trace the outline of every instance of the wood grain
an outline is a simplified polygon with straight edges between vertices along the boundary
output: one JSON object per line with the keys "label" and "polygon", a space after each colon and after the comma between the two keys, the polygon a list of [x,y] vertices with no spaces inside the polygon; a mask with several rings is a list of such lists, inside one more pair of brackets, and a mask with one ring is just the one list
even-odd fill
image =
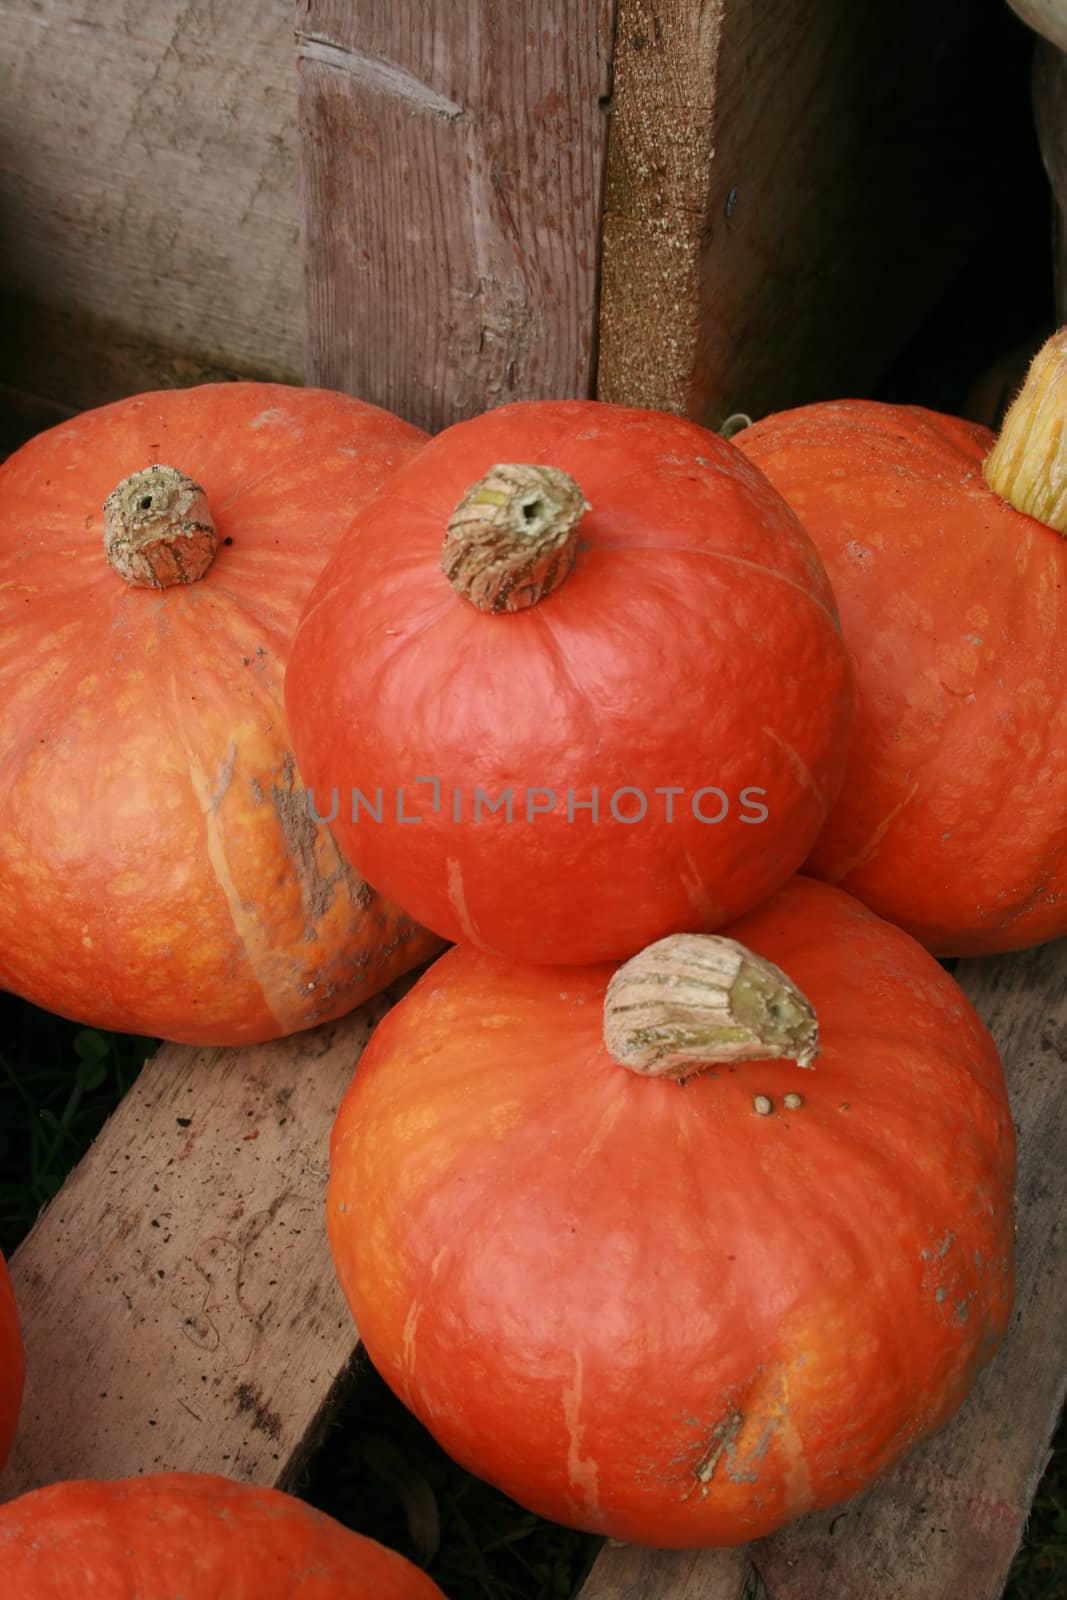
{"label": "wood grain", "polygon": [[146,391],[237,379],[273,379],[269,368],[236,367],[204,354],[155,343],[117,318],[96,318],[75,309],[52,307],[0,291],[0,383],[25,407],[42,415],[44,426],[85,409]]}
{"label": "wood grain", "polygon": [[619,0],[604,218],[599,381],[600,398],[684,413],[715,428],[735,410],[755,416],[801,402],[869,391],[983,233],[990,193],[1012,180],[995,142],[1007,84],[1002,68],[1005,36],[1022,32],[1000,0],[947,0],[932,10],[926,0],[902,0],[892,8],[867,0]]}
{"label": "wood grain", "polygon": [[699,1552],[667,1552],[639,1549],[608,1541],[580,1593],[580,1600],[770,1600],[746,1549],[716,1551],[713,1558]]}
{"label": "wood grain", "polygon": [[[295,53],[291,0],[9,0],[0,10],[0,201],[0,290],[10,306],[26,302],[60,311],[93,329],[116,323],[126,341],[178,352],[195,369],[216,367],[292,380],[301,376],[303,333],[295,120]],[[27,338],[18,358],[6,351],[1,380],[38,395],[55,382],[58,353],[41,345]],[[86,356],[75,339],[61,353],[73,373],[80,403],[114,398],[106,343]],[[67,402],[68,393],[52,392],[44,397]]]}
{"label": "wood grain", "polygon": [[[1062,1159],[1063,1128],[1067,1125],[1067,940],[1014,956],[959,962],[956,977],[993,1033],[1004,1060],[1019,1139],[1017,1280],[1016,1306],[1007,1341],[955,1419],[867,1494],[834,1511],[806,1518],[747,1551],[772,1600],[995,1600],[1001,1595],[1047,1457],[1050,1440],[1067,1388],[1062,1339],[1067,1321],[1067,1172]],[[656,1552],[615,1550],[600,1555],[580,1600],[736,1600],[738,1552]]]}
{"label": "wood grain", "polygon": [[27,1387],[16,1445],[0,1483],[0,1500],[67,1476],[115,1477],[159,1470],[202,1470],[265,1485],[289,1483],[313,1448],[357,1347],[357,1331],[335,1280],[324,1228],[328,1138],[337,1106],[374,1025],[412,981],[409,976],[340,1022],[273,1044],[231,1050],[166,1045],[149,1061],[93,1146],[11,1260],[27,1354]]}
{"label": "wood grain", "polygon": [[298,0],[299,111],[308,333],[306,370],[310,381],[357,394],[432,430],[506,400],[590,394],[594,372],[599,228],[612,17],[612,0],[476,0],[445,8],[414,0]]}

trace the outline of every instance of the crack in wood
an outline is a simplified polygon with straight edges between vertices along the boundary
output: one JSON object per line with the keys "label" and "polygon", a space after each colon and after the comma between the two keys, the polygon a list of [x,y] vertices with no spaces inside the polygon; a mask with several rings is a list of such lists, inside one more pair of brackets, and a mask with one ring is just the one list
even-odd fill
{"label": "crack in wood", "polygon": [[298,32],[296,36],[298,58],[314,61],[345,74],[366,87],[404,102],[414,109],[451,122],[466,120],[467,114],[463,107],[425,84],[412,74],[381,57],[364,54],[342,45],[324,35]]}

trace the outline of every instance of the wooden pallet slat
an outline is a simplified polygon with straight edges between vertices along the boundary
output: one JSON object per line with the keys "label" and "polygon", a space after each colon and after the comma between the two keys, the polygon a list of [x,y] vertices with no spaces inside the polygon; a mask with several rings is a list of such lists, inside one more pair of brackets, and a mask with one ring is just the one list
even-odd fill
{"label": "wooden pallet slat", "polygon": [[11,1259],[27,1354],[27,1385],[17,1442],[0,1481],[0,1500],[69,1476],[117,1477],[159,1470],[213,1471],[260,1484],[287,1484],[313,1447],[357,1346],[358,1335],[335,1279],[325,1233],[328,1137],[337,1106],[375,1024],[413,980],[408,977],[337,1023],[275,1043],[230,1050],[166,1045],[148,1062],[97,1140]]}
{"label": "wooden pallet slat", "polygon": [[580,1600],[768,1600],[767,1592],[745,1548],[716,1552],[713,1561],[701,1552],[667,1552],[637,1549],[609,1540],[596,1562],[593,1571],[580,1592]]}

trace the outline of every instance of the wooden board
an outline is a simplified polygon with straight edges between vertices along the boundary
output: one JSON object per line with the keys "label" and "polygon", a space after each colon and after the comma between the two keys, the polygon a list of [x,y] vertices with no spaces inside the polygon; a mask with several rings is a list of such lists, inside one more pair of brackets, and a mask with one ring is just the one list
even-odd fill
{"label": "wooden board", "polygon": [[260,1484],[287,1484],[312,1450],[357,1348],[357,1332],[335,1280],[325,1234],[328,1137],[337,1106],[374,1025],[411,982],[409,977],[343,1020],[278,1043],[232,1050],[166,1045],[149,1061],[91,1149],[10,1261],[27,1353],[27,1387],[16,1445],[0,1481],[0,1500],[67,1476],[115,1477],[167,1469],[213,1471]]}
{"label": "wooden board", "polygon": [[[210,359],[204,351],[191,351],[155,342],[116,318],[91,318],[82,311],[56,308],[0,291],[0,404],[20,408],[43,427],[94,406],[145,391],[245,378],[270,380],[275,376],[268,367],[241,367]],[[295,375],[278,373],[283,380]]]}
{"label": "wooden board", "polygon": [[579,1600],[768,1600],[767,1592],[746,1550],[720,1551],[712,1559],[698,1552],[665,1552],[632,1548],[610,1540],[595,1563],[592,1573],[581,1590]]}
{"label": "wooden board", "polygon": [[361,395],[432,431],[508,399],[586,395],[593,389],[598,245],[611,37],[612,0],[528,0],[435,7],[413,0],[298,0],[299,99],[308,329],[307,380]]}
{"label": "wooden board", "polygon": [[716,428],[735,410],[754,416],[810,400],[870,391],[987,228],[989,196],[1011,186],[1014,150],[1003,111],[1015,63],[1025,72],[1026,34],[999,0],[901,0],[893,7],[867,0],[619,0],[604,219],[599,394],[602,399],[678,411]]}
{"label": "wooden board", "polygon": [[[68,406],[90,405],[168,378],[171,351],[180,369],[170,381],[192,381],[224,371],[298,380],[302,369],[303,319],[295,124],[295,56],[291,0],[9,0],[0,10],[0,222],[5,246],[0,261],[0,310],[4,335],[0,381]],[[75,333],[59,338],[48,313],[61,312]]]}
{"label": "wooden board", "polygon": [[1019,1141],[1017,1304],[1006,1343],[955,1419],[868,1494],[832,1512],[811,1516],[750,1548],[746,1559],[739,1552],[671,1553],[605,1548],[581,1592],[581,1600],[764,1600],[756,1574],[770,1600],[998,1600],[1021,1536],[1067,1386],[1063,1331],[1067,1325],[1067,1172],[1062,1157],[1063,1130],[1067,1125],[1067,940],[1013,956],[959,963],[956,976],[992,1032],[1004,1058]]}

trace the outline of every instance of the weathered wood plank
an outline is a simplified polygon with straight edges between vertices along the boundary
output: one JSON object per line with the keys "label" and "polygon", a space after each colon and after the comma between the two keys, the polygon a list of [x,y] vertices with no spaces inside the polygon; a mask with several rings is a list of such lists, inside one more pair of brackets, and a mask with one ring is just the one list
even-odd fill
{"label": "weathered wood plank", "polygon": [[619,0],[604,218],[599,397],[683,413],[716,428],[734,410],[754,415],[819,398],[868,392],[981,236],[992,192],[1011,179],[1001,108],[1009,80],[1003,61],[1017,58],[1026,37],[1004,5],[970,0],[904,0],[892,7],[864,0]]}
{"label": "weathered wood plank", "polygon": [[[5,298],[59,309],[78,326],[117,325],[124,340],[178,353],[194,369],[215,366],[298,381],[302,368],[303,330],[295,124],[295,54],[291,0],[13,0],[0,7],[0,209],[4,241],[0,286]],[[57,351],[27,338],[1,380],[51,400],[94,404],[114,397],[121,375],[111,376],[107,342],[85,353],[76,338],[60,354],[72,381],[55,393]]]}
{"label": "weathered wood plank", "polygon": [[[954,1420],[868,1493],[836,1511],[809,1517],[749,1548],[750,1559],[775,1600],[998,1600],[1019,1543],[1067,1386],[1063,1333],[1067,1323],[1067,1173],[1060,1148],[1067,1119],[1067,940],[1013,956],[959,962],[956,976],[996,1038],[1004,1060],[1019,1139],[1017,1287],[1015,1311],[1006,1343]],[[608,1550],[599,1557],[581,1600],[741,1600],[736,1581],[737,1552],[679,1553]]]}
{"label": "weathered wood plank", "polygon": [[243,368],[208,359],[205,355],[155,343],[117,318],[95,319],[74,309],[56,308],[10,295],[0,288],[0,381],[14,402],[55,422],[97,405],[145,391],[242,378],[272,380],[270,368]]}
{"label": "weathered wood plank", "polygon": [[236,1050],[166,1045],[149,1061],[102,1133],[11,1260],[27,1353],[27,1388],[15,1449],[0,1482],[0,1500],[66,1476],[114,1477],[167,1469],[213,1471],[265,1485],[289,1482],[314,1444],[358,1344],[356,1330],[335,1279],[324,1229],[328,1139],[337,1106],[374,1025],[413,980],[408,977],[342,1021],[287,1040]]}
{"label": "weathered wood plank", "polygon": [[746,1549],[716,1552],[713,1560],[698,1552],[666,1552],[633,1548],[612,1541],[605,1546],[580,1594],[580,1600],[770,1600]]}
{"label": "weathered wood plank", "polygon": [[308,333],[307,380],[358,394],[432,430],[509,399],[586,395],[593,384],[599,227],[613,0],[473,0],[461,6],[435,6],[416,0],[298,0],[299,106]]}

